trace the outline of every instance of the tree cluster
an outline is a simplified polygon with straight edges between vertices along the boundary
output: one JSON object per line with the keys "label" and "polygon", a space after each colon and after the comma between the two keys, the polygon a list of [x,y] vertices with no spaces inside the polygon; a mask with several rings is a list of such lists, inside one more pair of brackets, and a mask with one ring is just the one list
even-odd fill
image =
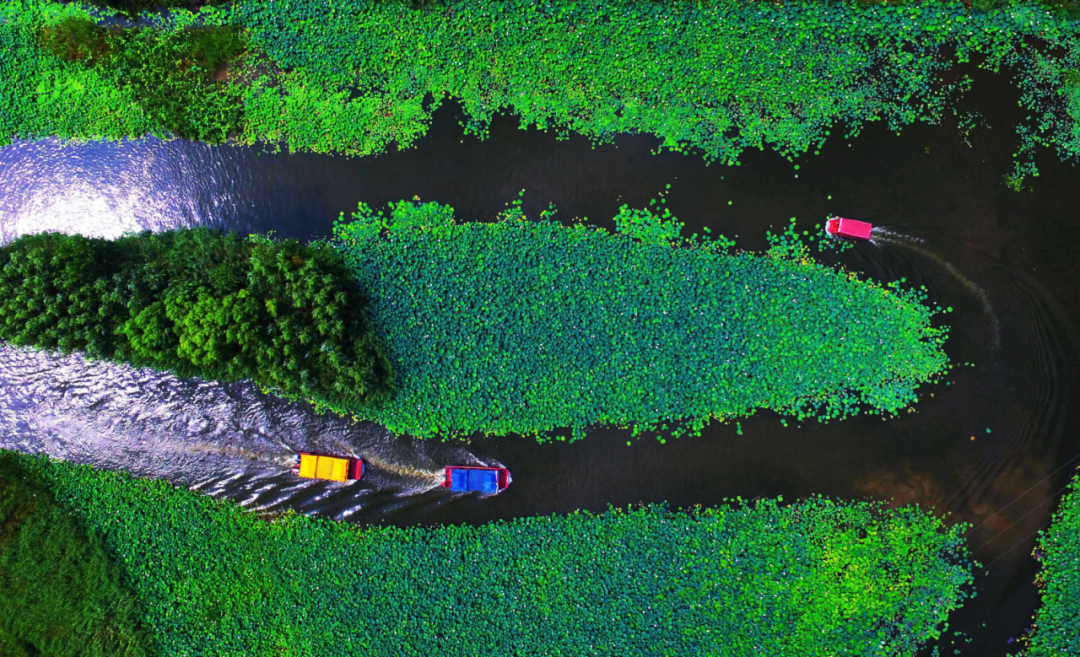
{"label": "tree cluster", "polygon": [[363,315],[364,300],[336,250],[324,243],[304,245],[296,241],[240,236],[202,227],[154,234],[148,231],[111,241],[52,232],[23,236],[0,249],[0,338],[16,345],[68,352],[81,351],[93,357],[175,372],[179,376],[224,380],[251,379],[263,387],[318,402],[355,405],[372,403],[386,393],[392,378],[390,365]]}

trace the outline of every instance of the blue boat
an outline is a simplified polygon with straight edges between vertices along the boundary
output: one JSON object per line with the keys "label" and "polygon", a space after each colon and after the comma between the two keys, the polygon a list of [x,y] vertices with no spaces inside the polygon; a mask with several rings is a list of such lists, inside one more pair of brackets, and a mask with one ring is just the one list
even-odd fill
{"label": "blue boat", "polygon": [[510,482],[509,471],[505,468],[469,466],[446,466],[443,486],[455,492],[465,492],[476,491],[484,493],[498,493],[507,488]]}

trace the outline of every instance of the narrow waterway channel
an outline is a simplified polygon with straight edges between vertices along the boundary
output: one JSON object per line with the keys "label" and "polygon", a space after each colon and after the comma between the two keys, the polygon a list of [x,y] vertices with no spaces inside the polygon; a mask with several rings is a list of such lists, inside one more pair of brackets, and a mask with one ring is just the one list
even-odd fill
{"label": "narrow waterway channel", "polygon": [[[526,211],[532,216],[554,201],[563,220],[581,216],[607,228],[621,203],[643,206],[669,183],[668,206],[690,232],[723,233],[748,250],[765,248],[765,232],[796,216],[807,230],[833,212],[879,225],[877,240],[835,256],[821,256],[870,277],[927,286],[931,300],[954,308],[946,351],[957,366],[946,385],[928,386],[911,412],[887,421],[870,415],[842,422],[783,426],[767,412],[735,425],[711,425],[700,438],[631,441],[626,430],[595,430],[583,442],[543,444],[511,437],[458,444],[391,439],[383,430],[266,397],[249,385],[195,382],[101,363],[0,349],[0,445],[161,476],[263,509],[290,508],[363,522],[406,524],[463,523],[666,500],[673,506],[712,505],[731,497],[827,495],[884,499],[930,506],[973,526],[968,538],[979,562],[978,593],[950,624],[974,640],[956,644],[963,655],[1006,655],[1036,608],[1034,534],[1045,525],[1080,455],[1075,378],[1078,350],[1074,328],[1080,308],[1075,249],[1080,233],[1075,197],[1080,171],[1043,152],[1032,191],[1012,192],[1001,183],[1016,145],[1017,94],[1007,80],[969,69],[977,84],[961,108],[978,107],[986,119],[965,140],[951,116],[944,126],[911,126],[898,137],[877,124],[852,141],[835,138],[816,156],[799,158],[800,170],[773,153],[746,154],[738,168],[707,167],[696,156],[651,153],[656,140],[629,136],[593,149],[586,140],[519,128],[514,117],[500,117],[485,142],[461,135],[457,106],[445,106],[416,149],[362,160],[160,141],[63,146],[51,141],[0,148],[0,240],[45,229],[115,237],[125,231],[202,225],[306,239],[326,237],[338,212],[414,197],[451,204],[461,219],[490,219],[524,187]],[[294,452],[307,449],[356,453],[373,463],[371,478],[348,486],[300,483],[287,472]],[[457,462],[502,463],[513,471],[514,483],[505,493],[486,499],[446,495],[437,485],[441,466]]]}

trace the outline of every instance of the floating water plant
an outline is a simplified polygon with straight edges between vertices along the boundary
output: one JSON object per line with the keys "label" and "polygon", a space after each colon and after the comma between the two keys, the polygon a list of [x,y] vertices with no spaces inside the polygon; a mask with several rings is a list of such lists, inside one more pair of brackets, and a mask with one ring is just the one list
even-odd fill
{"label": "floating water plant", "polygon": [[[670,4],[637,0],[463,0],[436,4],[363,0],[240,0],[194,13],[177,9],[150,31],[114,37],[116,56],[69,63],[46,48],[44,36],[69,17],[95,17],[86,7],[39,0],[0,4],[0,141],[46,137],[109,138],[183,132],[214,141],[228,136],[245,143],[268,142],[295,150],[366,155],[410,146],[427,131],[432,112],[450,97],[463,103],[465,132],[484,136],[494,115],[507,110],[520,118],[522,125],[584,135],[601,144],[624,132],[654,135],[660,149],[690,152],[734,166],[747,148],[772,148],[791,159],[819,148],[840,122],[851,137],[869,122],[882,120],[895,130],[919,121],[939,123],[971,80],[963,75],[945,84],[945,70],[973,60],[989,70],[1014,69],[1026,113],[1010,185],[1018,189],[1026,175],[1035,175],[1034,146],[1052,146],[1067,161],[1080,161],[1080,20],[1033,0],[980,3],[971,11],[962,2],[846,3],[810,1],[779,4],[730,0]],[[241,31],[250,54],[226,83],[184,66],[170,68],[164,64],[182,57],[193,24]],[[182,108],[160,90],[186,98]],[[972,119],[960,118],[960,128],[967,131]]]}
{"label": "floating water plant", "polygon": [[949,613],[968,597],[972,566],[962,539],[963,522],[948,528],[941,519],[915,506],[892,509],[881,503],[835,501],[818,497],[792,503],[766,500],[675,512],[661,506],[514,519],[475,527],[369,528],[288,514],[269,521],[191,490],[82,466],[20,456],[26,467],[40,474],[79,521],[100,535],[141,600],[157,653],[172,657],[242,655],[367,656],[440,655],[469,657],[497,650],[506,654],[728,656],[869,654],[912,657],[927,640],[940,636]]}
{"label": "floating water plant", "polygon": [[879,285],[815,262],[792,224],[772,240],[768,253],[732,252],[733,242],[722,236],[685,238],[668,211],[623,208],[615,219],[616,233],[578,223],[569,228],[551,219],[527,220],[517,201],[493,223],[456,222],[452,208],[438,204],[402,201],[379,213],[362,203],[351,221],[340,220],[335,227],[336,243],[370,302],[369,319],[386,346],[396,373],[395,392],[368,408],[337,408],[412,436],[466,436],[473,433],[544,435],[558,429],[570,429],[572,438],[581,437],[589,424],[632,426],[638,431],[672,428],[675,435],[699,431],[707,422],[749,415],[760,409],[826,421],[865,411],[889,416],[917,400],[916,388],[946,373],[945,328],[932,325],[933,310],[922,303],[926,295],[894,283]]}
{"label": "floating water plant", "polygon": [[1049,529],[1041,532],[1034,553],[1043,565],[1036,581],[1041,590],[1042,604],[1035,616],[1035,623],[1031,634],[1025,637],[1024,657],[1051,657],[1080,654],[1080,614],[1077,609],[1080,604],[1080,474],[1073,477],[1070,491],[1062,499]]}
{"label": "floating water plant", "polygon": [[100,531],[89,530],[68,508],[58,503],[51,489],[38,470],[28,466],[34,459],[12,452],[0,451],[0,655],[7,657],[28,657],[32,655],[99,657],[151,657],[156,654],[148,648],[152,635],[142,623],[143,608],[135,592],[123,584],[122,570],[109,554]]}

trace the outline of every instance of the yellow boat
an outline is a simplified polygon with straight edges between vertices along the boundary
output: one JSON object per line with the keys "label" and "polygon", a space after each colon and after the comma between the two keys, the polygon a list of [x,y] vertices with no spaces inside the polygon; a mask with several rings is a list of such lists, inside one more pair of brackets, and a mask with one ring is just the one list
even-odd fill
{"label": "yellow boat", "polygon": [[362,459],[350,457],[339,457],[319,454],[305,453],[300,453],[293,468],[299,477],[343,482],[360,479],[363,473],[364,465]]}

